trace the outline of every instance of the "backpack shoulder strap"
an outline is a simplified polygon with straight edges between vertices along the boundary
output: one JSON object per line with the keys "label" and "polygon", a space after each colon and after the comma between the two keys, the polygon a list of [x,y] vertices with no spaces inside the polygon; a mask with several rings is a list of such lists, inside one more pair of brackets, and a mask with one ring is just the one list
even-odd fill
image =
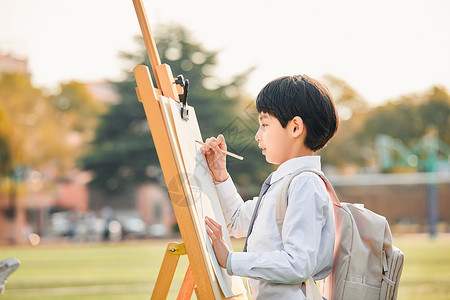
{"label": "backpack shoulder strap", "polygon": [[282,227],[286,213],[288,202],[288,191],[290,184],[294,177],[304,172],[310,172],[315,174],[319,176],[324,182],[326,186],[327,190],[334,205],[340,207],[340,202],[329,180],[325,177],[324,173],[319,170],[311,168],[302,168],[297,170],[288,176],[284,181],[283,185],[279,194],[276,201],[276,209],[275,214],[277,226],[281,236],[282,231]]}
{"label": "backpack shoulder strap", "polygon": [[[331,184],[322,172],[316,169],[308,168],[302,168],[289,175],[285,180],[276,201],[276,221],[277,225],[280,235],[282,235],[282,227],[284,220],[287,208],[288,200],[288,191],[290,184],[294,177],[304,172],[311,172],[318,175],[324,182],[326,186],[328,192],[334,204],[340,207],[340,203],[338,198]],[[314,300],[321,300],[322,298],[318,288],[314,282],[313,278],[310,276],[305,283],[306,285],[306,298]]]}

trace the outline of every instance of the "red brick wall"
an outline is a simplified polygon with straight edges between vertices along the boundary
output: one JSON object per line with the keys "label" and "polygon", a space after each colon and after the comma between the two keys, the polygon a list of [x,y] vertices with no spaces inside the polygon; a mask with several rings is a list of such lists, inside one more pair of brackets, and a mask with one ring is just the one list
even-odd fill
{"label": "red brick wall", "polygon": [[[426,229],[427,223],[427,207],[428,185],[424,184],[419,184],[415,185],[382,185],[344,186],[335,186],[335,189],[341,202],[362,203],[369,209],[386,217],[391,225],[401,222],[419,225],[422,230]],[[450,183],[436,185],[438,195],[439,207],[439,218],[440,222],[450,224]]]}

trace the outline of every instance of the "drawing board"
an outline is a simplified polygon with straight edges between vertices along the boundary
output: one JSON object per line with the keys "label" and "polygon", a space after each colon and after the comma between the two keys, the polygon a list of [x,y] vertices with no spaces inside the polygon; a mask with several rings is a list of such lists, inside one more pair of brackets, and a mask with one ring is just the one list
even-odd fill
{"label": "drawing board", "polygon": [[[234,276],[229,276],[225,269],[221,268],[216,260],[212,246],[206,232],[205,221],[205,217],[208,216],[216,220],[222,225],[223,233],[226,242],[230,249],[232,249],[231,243],[217,193],[209,170],[205,159],[201,151],[201,145],[195,142],[197,140],[202,141],[202,137],[195,113],[195,109],[188,105],[189,115],[189,120],[184,120],[181,116],[181,103],[168,98],[161,96],[160,104],[162,113],[166,123],[166,127],[172,136],[172,140],[177,141],[181,156],[185,169],[185,183],[190,187],[193,197],[193,203],[188,203],[191,207],[191,213],[196,221],[200,233],[205,241],[208,252],[218,281],[224,295],[227,298],[245,293],[246,291],[241,278]],[[172,201],[173,205],[177,205],[176,201]]]}

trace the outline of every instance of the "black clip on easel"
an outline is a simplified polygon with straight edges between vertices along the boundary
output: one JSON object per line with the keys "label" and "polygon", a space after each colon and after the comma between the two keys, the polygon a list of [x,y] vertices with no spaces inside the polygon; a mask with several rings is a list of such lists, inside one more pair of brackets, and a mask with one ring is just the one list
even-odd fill
{"label": "black clip on easel", "polygon": [[189,84],[189,80],[185,79],[183,75],[178,75],[176,80],[175,81],[176,84],[180,85],[183,89],[183,94],[179,94],[179,97],[182,104],[181,109],[181,116],[183,120],[189,120],[188,110],[187,105],[187,99]]}

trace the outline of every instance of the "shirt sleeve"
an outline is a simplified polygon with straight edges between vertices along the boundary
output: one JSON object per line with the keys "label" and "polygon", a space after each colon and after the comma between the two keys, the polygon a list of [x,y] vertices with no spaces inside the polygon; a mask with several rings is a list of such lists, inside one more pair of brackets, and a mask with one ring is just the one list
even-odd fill
{"label": "shirt sleeve", "polygon": [[232,269],[231,266],[231,261],[232,253],[234,252],[230,252],[227,258],[226,264],[226,268],[228,275],[231,275],[229,276],[233,275]]}
{"label": "shirt sleeve", "polygon": [[288,205],[282,229],[282,236],[283,250],[268,252],[234,252],[230,259],[230,268],[234,275],[262,280],[274,283],[295,284],[306,281],[308,277],[313,275],[317,266],[317,259],[321,241],[321,232],[329,212],[328,205],[329,197],[319,179],[311,176],[304,176],[300,175],[293,179],[289,188],[288,195]]}
{"label": "shirt sleeve", "polygon": [[218,183],[215,185],[219,198],[222,210],[227,226],[228,231],[231,236],[238,238],[245,237],[247,234],[251,218],[258,198],[256,197],[252,200],[244,201],[238,193],[230,175],[226,181]]}

